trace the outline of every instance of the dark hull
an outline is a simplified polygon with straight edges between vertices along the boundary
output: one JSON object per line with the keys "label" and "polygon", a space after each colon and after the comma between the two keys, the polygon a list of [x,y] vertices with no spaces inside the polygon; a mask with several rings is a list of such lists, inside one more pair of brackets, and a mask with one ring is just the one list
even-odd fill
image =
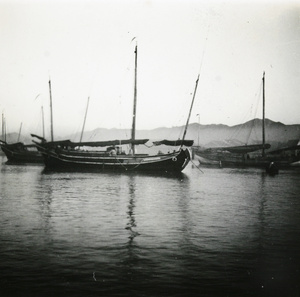
{"label": "dark hull", "polygon": [[98,171],[117,171],[122,172],[126,171],[163,172],[181,172],[190,161],[190,154],[187,148],[174,153],[159,155],[137,155],[133,156],[129,155],[122,155],[110,156],[96,152],[72,151],[63,150],[58,152],[43,150],[42,152],[46,169],[61,171],[83,171],[87,170]]}
{"label": "dark hull", "polygon": [[1,148],[7,158],[9,163],[38,163],[42,164],[43,162],[43,158],[42,154],[38,151],[29,151],[23,150],[25,151],[18,151],[12,150],[8,148],[7,149],[5,145],[2,145]]}

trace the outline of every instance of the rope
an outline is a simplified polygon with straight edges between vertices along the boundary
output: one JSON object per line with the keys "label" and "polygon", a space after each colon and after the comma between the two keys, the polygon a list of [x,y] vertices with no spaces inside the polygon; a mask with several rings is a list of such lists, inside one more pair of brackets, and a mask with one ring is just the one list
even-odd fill
{"label": "rope", "polygon": [[131,169],[129,169],[125,166],[124,166],[122,162],[121,163],[117,157],[114,158],[119,162],[121,166],[125,168],[126,172],[128,170],[133,170],[140,166],[141,164],[144,160],[145,159],[141,159],[140,163],[136,165],[136,166]]}
{"label": "rope", "polygon": [[116,156],[115,158],[121,165],[121,166],[125,168],[125,170],[129,170],[123,165],[123,162],[122,164]]}
{"label": "rope", "polygon": [[199,71],[198,73],[200,74],[201,72],[203,63],[204,57],[206,50],[208,38],[209,33],[210,29],[210,23],[209,23],[207,31],[207,34],[205,39],[204,48],[202,54],[202,56],[200,64]]}
{"label": "rope", "polygon": [[133,170],[140,166],[141,164],[144,160],[143,158],[139,164],[138,164],[133,168],[131,169]]}
{"label": "rope", "polygon": [[204,174],[204,173],[200,168],[200,167],[195,164],[192,159],[190,159],[191,163],[195,166],[196,166],[197,169]]}

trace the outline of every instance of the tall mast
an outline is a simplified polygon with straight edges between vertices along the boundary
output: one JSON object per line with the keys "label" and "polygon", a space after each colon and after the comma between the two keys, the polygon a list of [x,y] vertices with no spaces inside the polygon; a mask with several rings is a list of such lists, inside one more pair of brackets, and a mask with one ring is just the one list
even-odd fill
{"label": "tall mast", "polygon": [[43,106],[41,107],[42,117],[42,124],[43,134],[43,138],[45,138],[45,134],[44,119],[44,113]]}
{"label": "tall mast", "polygon": [[51,85],[51,80],[49,80],[49,84],[50,100],[50,105],[51,121],[51,141],[55,140],[54,139],[53,132],[53,115],[52,104],[52,100]]}
{"label": "tall mast", "polygon": [[137,46],[136,44],[135,51],[135,65],[134,82],[134,96],[133,113],[132,130],[131,138],[132,142],[131,145],[132,153],[135,154],[135,147],[133,141],[134,143],[135,138],[136,120],[136,113],[137,95]]}
{"label": "tall mast", "polygon": [[18,138],[17,142],[19,142],[21,133],[22,126],[22,122],[21,122],[19,130]]}
{"label": "tall mast", "polygon": [[2,133],[1,137],[4,141],[4,115],[2,112]]}
{"label": "tall mast", "polygon": [[4,117],[4,138],[5,136],[4,140],[6,143],[7,139],[7,131],[6,120]]}
{"label": "tall mast", "polygon": [[80,140],[81,143],[83,135],[86,119],[87,114],[89,103],[89,99],[91,98],[88,97],[87,105],[84,119],[82,130]]}
{"label": "tall mast", "polygon": [[2,138],[4,141],[5,143],[6,141],[6,122],[5,117],[3,112],[2,114]]}
{"label": "tall mast", "polygon": [[198,148],[200,145],[200,114],[197,114],[198,118],[199,116],[198,122],[199,126],[198,135]]}
{"label": "tall mast", "polygon": [[193,107],[195,97],[198,84],[199,78],[199,74],[196,81],[196,83],[195,88],[192,101],[190,108],[188,117],[185,128],[182,140],[181,147],[183,146],[183,142],[184,142],[188,126],[190,117],[191,116],[191,112]]}
{"label": "tall mast", "polygon": [[263,72],[263,80],[262,78],[263,84],[263,111],[262,128],[262,143],[263,141],[262,157],[266,156],[265,155],[265,72]]}

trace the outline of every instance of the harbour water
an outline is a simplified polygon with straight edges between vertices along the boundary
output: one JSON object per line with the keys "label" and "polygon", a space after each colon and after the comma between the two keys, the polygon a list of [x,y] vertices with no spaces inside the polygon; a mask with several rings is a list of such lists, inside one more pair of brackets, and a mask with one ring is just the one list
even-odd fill
{"label": "harbour water", "polygon": [[46,173],[40,165],[6,165],[4,155],[0,158],[0,296],[240,296],[300,296],[300,170],[281,171],[277,176],[270,176],[259,169],[235,169],[201,168],[202,172],[191,164],[179,175],[173,176],[167,175],[103,173]]}

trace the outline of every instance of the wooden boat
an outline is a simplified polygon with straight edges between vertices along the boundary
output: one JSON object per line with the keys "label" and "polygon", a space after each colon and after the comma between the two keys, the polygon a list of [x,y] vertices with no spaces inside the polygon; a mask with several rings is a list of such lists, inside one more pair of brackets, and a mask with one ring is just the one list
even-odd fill
{"label": "wooden boat", "polygon": [[[135,140],[137,141],[127,140],[121,141],[117,140],[115,141],[88,143],[84,142],[78,143],[72,142],[68,140],[64,141],[48,142],[38,146],[44,157],[46,168],[62,170],[75,170],[94,169],[102,171],[110,170],[121,171],[133,170],[136,171],[154,171],[181,172],[189,162],[190,158],[190,154],[188,149],[180,149],[175,152],[164,154],[151,155],[145,154],[127,154],[121,147],[125,145],[139,145],[147,143],[148,139]],[[106,150],[90,150],[90,148],[94,148],[96,147],[106,147]]]}
{"label": "wooden boat", "polygon": [[[46,169],[59,170],[95,170],[104,171],[108,170],[121,171],[140,171],[163,172],[181,172],[187,165],[191,158],[190,153],[187,147],[192,145],[194,141],[185,140],[185,137],[192,108],[194,101],[199,78],[197,79],[194,93],[182,140],[172,141],[164,141],[152,144],[157,145],[179,146],[178,149],[168,153],[146,154],[136,153],[135,145],[144,145],[150,140],[146,139],[135,139],[137,89],[136,91],[137,59],[137,47],[135,47],[135,67],[134,90],[133,118],[131,134],[131,139],[124,140],[120,140],[89,142],[73,142],[69,140],[46,142],[43,138],[36,135],[31,135],[40,139],[40,142],[34,141],[44,158]],[[125,149],[130,148],[126,153]]]}
{"label": "wooden boat", "polygon": [[0,141],[0,145],[2,150],[5,154],[7,158],[9,163],[43,163],[43,159],[42,155],[38,150],[36,146],[37,145],[25,145],[24,143],[20,142],[9,144],[1,140]]}
{"label": "wooden boat", "polygon": [[[8,163],[43,163],[43,159],[42,155],[38,150],[36,146],[37,145],[29,144],[25,144],[21,142],[18,141],[10,144],[6,142],[5,122],[2,114],[2,135],[4,135],[4,140],[0,140],[0,145],[2,150],[6,156],[8,161]],[[19,134],[19,139],[21,132],[22,124],[21,123]]]}
{"label": "wooden boat", "polygon": [[199,150],[195,153],[198,157],[201,165],[210,166],[212,165],[220,167],[248,167],[267,168],[270,164],[270,163],[274,162],[278,168],[288,168],[295,162],[299,161],[299,156],[293,155],[289,156],[275,155],[268,153],[264,156],[261,155],[261,151],[250,153],[245,154],[237,153],[231,153],[225,149],[217,151],[212,150],[206,151],[205,150],[201,151]]}
{"label": "wooden boat", "polygon": [[299,158],[296,153],[294,154],[290,154],[289,157],[278,154],[280,151],[265,151],[271,148],[270,144],[267,144],[265,140],[265,73],[263,73],[262,83],[263,81],[263,108],[262,131],[262,144],[261,144],[227,147],[223,147],[200,149],[195,150],[195,154],[198,158],[201,165],[225,167],[256,167],[265,168],[268,172],[270,169],[270,165],[277,170],[280,168],[286,168],[290,167],[292,163],[297,162]]}

